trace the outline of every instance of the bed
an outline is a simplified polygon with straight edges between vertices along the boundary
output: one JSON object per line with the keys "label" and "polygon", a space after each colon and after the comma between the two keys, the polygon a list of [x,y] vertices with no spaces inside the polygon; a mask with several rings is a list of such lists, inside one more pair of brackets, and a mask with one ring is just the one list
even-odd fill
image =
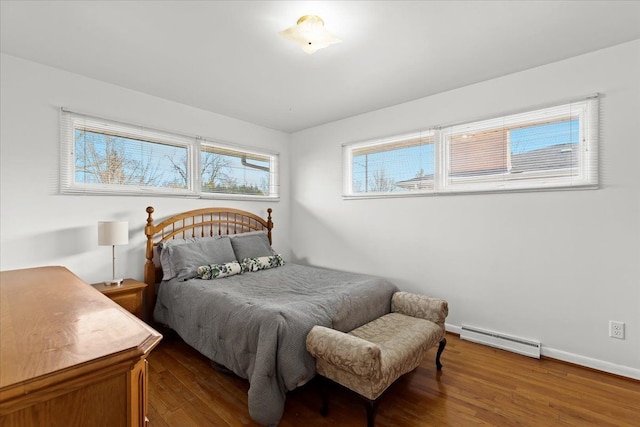
{"label": "bed", "polygon": [[154,224],[154,207],[147,207],[145,281],[147,285],[147,300],[155,321],[176,331],[185,342],[213,361],[249,381],[248,404],[250,417],[264,425],[277,425],[283,413],[287,392],[308,382],[315,374],[315,361],[306,350],[305,339],[312,326],[319,325],[347,332],[389,312],[391,298],[397,287],[382,278],[293,264],[285,260],[272,249],[272,209],[267,209],[267,219],[246,211],[226,208],[207,208],[181,213]]}

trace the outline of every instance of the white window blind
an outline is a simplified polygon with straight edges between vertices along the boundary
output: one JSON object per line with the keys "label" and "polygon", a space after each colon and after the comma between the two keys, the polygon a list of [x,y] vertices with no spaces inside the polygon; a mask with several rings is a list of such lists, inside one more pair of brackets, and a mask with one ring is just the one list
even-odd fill
{"label": "white window blind", "polygon": [[277,196],[278,192],[277,155],[246,150],[241,151],[235,148],[207,141],[203,141],[200,148],[201,188],[202,193],[221,194],[234,194],[255,195],[269,197]]}
{"label": "white window blind", "polygon": [[434,164],[435,160],[434,149],[434,134],[432,130],[418,133],[404,135],[344,147],[344,155],[346,172],[345,189],[345,194],[392,194],[418,190],[432,190],[434,182]]}
{"label": "white window blind", "polygon": [[514,189],[566,188],[597,185],[597,98],[502,117],[443,128],[441,132],[444,165],[442,191],[496,191]]}
{"label": "white window blind", "polygon": [[222,145],[196,138],[61,110],[61,193],[172,195],[192,197],[211,197],[222,194],[232,198],[277,198],[279,188],[277,184],[278,154],[229,145]]}
{"label": "white window blind", "polygon": [[522,190],[553,188],[595,188],[598,182],[598,97],[594,96],[581,101],[478,121],[443,127],[417,134],[355,144],[344,145],[344,197],[370,197],[440,193]]}
{"label": "white window blind", "polygon": [[112,121],[71,112],[63,111],[61,115],[61,189],[63,193],[78,193],[163,194],[195,195],[193,183],[186,162],[192,151],[192,141],[187,138],[142,127]]}

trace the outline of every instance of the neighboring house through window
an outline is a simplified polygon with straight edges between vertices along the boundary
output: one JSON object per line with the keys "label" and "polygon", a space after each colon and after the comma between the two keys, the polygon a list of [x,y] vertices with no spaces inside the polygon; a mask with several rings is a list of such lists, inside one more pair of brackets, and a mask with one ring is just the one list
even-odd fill
{"label": "neighboring house through window", "polygon": [[443,193],[594,187],[598,184],[597,167],[598,107],[597,96],[583,101],[480,121],[432,129],[423,132],[344,146],[345,170],[344,196],[348,198]]}

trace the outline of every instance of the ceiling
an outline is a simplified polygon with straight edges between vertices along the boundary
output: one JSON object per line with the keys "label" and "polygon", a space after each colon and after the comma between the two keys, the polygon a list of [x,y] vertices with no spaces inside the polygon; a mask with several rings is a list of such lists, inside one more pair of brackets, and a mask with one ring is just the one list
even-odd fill
{"label": "ceiling", "polygon": [[[280,1],[1,1],[0,6],[0,47],[2,52],[113,84],[285,132],[292,132],[527,69],[640,38],[640,1],[328,1],[322,2]],[[344,41],[310,55],[277,34],[305,14],[319,14],[324,20],[328,29]]]}

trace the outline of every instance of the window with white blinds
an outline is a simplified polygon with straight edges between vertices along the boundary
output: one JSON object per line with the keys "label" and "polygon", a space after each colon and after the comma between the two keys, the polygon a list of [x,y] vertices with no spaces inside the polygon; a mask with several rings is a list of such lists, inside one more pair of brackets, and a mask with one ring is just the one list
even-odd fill
{"label": "window with white blinds", "polygon": [[202,194],[239,194],[263,196],[277,193],[277,156],[248,150],[240,150],[236,148],[212,143],[204,140],[200,147],[201,188]]}
{"label": "window with white blinds", "polygon": [[595,188],[598,184],[598,98],[594,96],[582,101],[479,121],[438,128],[417,134],[344,146],[344,197],[372,197],[447,193],[522,190],[538,190],[548,188]]}
{"label": "window with white blinds", "polygon": [[349,177],[345,182],[345,194],[350,195],[385,194],[415,191],[432,191],[434,187],[435,148],[433,131],[420,132],[353,145],[345,146],[346,170],[345,176]]}
{"label": "window with white blinds", "polygon": [[61,193],[164,195],[193,197],[262,198],[273,199],[278,197],[278,154],[239,147],[108,120],[62,110],[61,117]]}

